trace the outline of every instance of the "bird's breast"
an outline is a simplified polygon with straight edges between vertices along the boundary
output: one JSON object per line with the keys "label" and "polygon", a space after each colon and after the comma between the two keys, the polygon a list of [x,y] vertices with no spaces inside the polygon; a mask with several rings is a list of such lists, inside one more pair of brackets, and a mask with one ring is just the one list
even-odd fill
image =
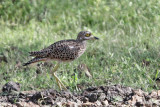
{"label": "bird's breast", "polygon": [[85,52],[86,48],[85,46],[83,47],[81,47],[78,52],[78,57],[79,57]]}

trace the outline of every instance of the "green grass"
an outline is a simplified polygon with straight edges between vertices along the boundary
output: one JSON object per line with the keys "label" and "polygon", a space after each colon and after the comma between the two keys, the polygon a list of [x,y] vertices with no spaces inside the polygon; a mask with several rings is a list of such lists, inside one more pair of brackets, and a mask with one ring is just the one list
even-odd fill
{"label": "green grass", "polygon": [[[78,59],[70,63],[65,63],[61,65],[57,73],[59,77],[66,86],[69,86],[72,91],[76,89],[76,84],[81,84],[86,87],[104,85],[121,84],[125,86],[130,86],[134,88],[141,88],[146,91],[150,91],[154,89],[158,89],[154,78],[160,77],[160,25],[160,2],[157,0],[150,1],[146,0],[141,1],[137,0],[133,1],[125,0],[121,1],[109,0],[88,0],[80,1],[76,0],[71,2],[71,0],[48,0],[36,1],[33,3],[27,0],[20,1],[16,0],[13,4],[11,0],[4,0],[0,5],[1,12],[0,13],[0,55],[5,55],[8,62],[0,62],[0,87],[2,87],[6,82],[11,81],[19,82],[21,84],[22,90],[40,89],[49,88],[58,88],[50,73],[51,67],[40,67],[41,74],[36,74],[37,66],[29,67],[17,66],[17,63],[21,64],[32,58],[27,56],[29,51],[34,51],[39,50],[59,40],[65,39],[76,38],[79,31],[88,30],[101,39],[98,41],[90,41],[86,52]],[[79,73],[74,71],[80,63],[85,63],[90,68],[93,78],[91,79],[84,76],[78,77],[75,81],[72,75]],[[147,66],[142,63],[148,62]]]}

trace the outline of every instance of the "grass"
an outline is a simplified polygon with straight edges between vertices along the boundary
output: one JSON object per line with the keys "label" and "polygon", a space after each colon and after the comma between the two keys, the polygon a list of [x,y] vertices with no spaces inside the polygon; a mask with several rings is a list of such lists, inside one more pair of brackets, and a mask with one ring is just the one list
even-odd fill
{"label": "grass", "polygon": [[[37,74],[37,67],[22,67],[21,64],[31,59],[28,55],[28,51],[34,51],[39,50],[59,40],[65,39],[76,38],[78,32],[82,30],[88,30],[101,39],[98,41],[90,41],[86,52],[79,59],[69,63],[65,63],[61,65],[57,73],[59,77],[67,87],[68,86],[72,91],[76,90],[76,85],[80,84],[85,87],[105,85],[120,84],[126,86],[130,86],[134,88],[141,88],[146,91],[150,91],[158,88],[155,78],[160,77],[160,34],[160,9],[160,2],[156,0],[149,1],[145,0],[141,1],[131,1],[125,0],[121,1],[103,0],[86,0],[82,1],[58,0],[45,2],[45,0],[32,2],[27,0],[24,0],[20,2],[5,1],[0,3],[0,8],[4,10],[0,14],[0,56],[6,56],[8,62],[0,62],[0,88],[9,81],[20,82],[22,90],[28,90],[35,89],[37,90],[47,88],[58,88],[50,73],[51,68],[42,66],[39,68],[41,73]],[[90,68],[93,78],[90,79],[83,75],[82,77],[78,77],[75,81],[73,75],[79,73],[74,71],[80,63],[85,63]],[[15,4],[10,8],[6,7]]]}

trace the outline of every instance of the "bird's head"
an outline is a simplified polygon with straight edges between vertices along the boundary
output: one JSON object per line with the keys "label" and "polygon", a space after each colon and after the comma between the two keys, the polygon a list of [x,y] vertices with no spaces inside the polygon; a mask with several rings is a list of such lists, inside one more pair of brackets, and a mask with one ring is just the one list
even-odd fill
{"label": "bird's head", "polygon": [[100,39],[92,35],[92,33],[88,31],[82,31],[80,32],[79,33],[77,37],[77,40],[81,40],[82,41],[87,40]]}

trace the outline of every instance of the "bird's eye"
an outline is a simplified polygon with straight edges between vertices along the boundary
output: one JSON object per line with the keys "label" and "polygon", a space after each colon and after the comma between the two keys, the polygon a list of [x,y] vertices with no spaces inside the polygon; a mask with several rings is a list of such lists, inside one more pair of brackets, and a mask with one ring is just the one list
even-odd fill
{"label": "bird's eye", "polygon": [[91,35],[88,33],[84,36],[89,37]]}

